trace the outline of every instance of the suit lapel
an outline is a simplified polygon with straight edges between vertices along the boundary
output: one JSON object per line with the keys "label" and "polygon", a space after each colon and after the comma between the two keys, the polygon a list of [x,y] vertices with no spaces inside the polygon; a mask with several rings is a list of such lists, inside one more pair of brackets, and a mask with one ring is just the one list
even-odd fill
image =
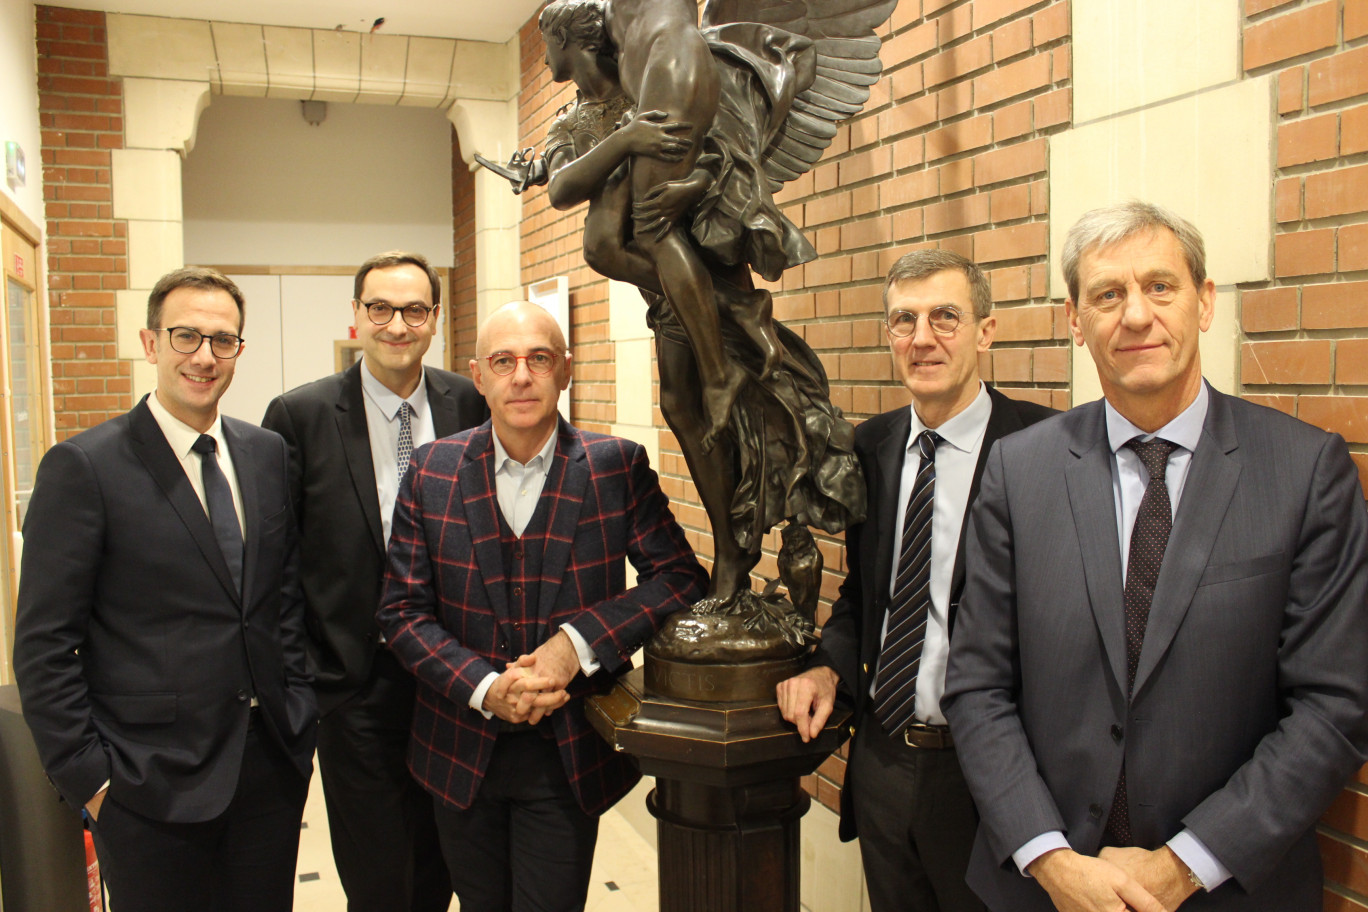
{"label": "suit lapel", "polygon": [[1070,451],[1074,459],[1065,468],[1066,485],[1081,553],[1090,605],[1115,679],[1122,693],[1126,691],[1127,676],[1121,565],[1117,533],[1110,448],[1108,444],[1101,400],[1078,408],[1079,420],[1066,423],[1064,430],[1071,432]]}
{"label": "suit lapel", "polygon": [[436,438],[440,439],[462,430],[459,412],[455,399],[446,380],[435,372],[430,370],[424,372],[426,380],[428,402]]}
{"label": "suit lapel", "polygon": [[361,380],[361,366],[359,362],[347,370],[343,378],[342,391],[336,403],[336,421],[354,491],[372,535],[372,542],[377,552],[384,553],[383,530]]}
{"label": "suit lapel", "polygon": [[[886,436],[876,444],[875,451],[879,476],[874,494],[876,532],[871,544],[875,553],[874,574],[869,584],[874,595],[873,604],[881,604],[885,601],[893,570],[893,563],[900,549],[893,537],[895,532],[900,480],[911,423],[909,407],[901,410],[888,427]],[[893,542],[891,547],[883,543]]]}
{"label": "suit lapel", "polygon": [[130,413],[131,438],[135,452],[186,527],[192,539],[225,589],[238,602],[240,598],[208,517],[182,465],[147,405],[145,397]]}
{"label": "suit lapel", "polygon": [[584,493],[590,490],[590,475],[582,442],[577,432],[562,420],[558,432],[558,441],[541,499],[549,505],[548,532],[543,553],[541,581],[539,589],[538,615],[542,620],[550,617],[569,563],[584,501]]}
{"label": "suit lapel", "polygon": [[1210,399],[1202,436],[1192,458],[1155,590],[1132,693],[1138,694],[1170,645],[1189,608],[1235,490],[1241,470],[1239,464],[1228,455],[1239,446],[1226,396],[1209,389]]}
{"label": "suit lapel", "polygon": [[254,449],[244,435],[229,425],[232,419],[224,417],[222,423],[224,439],[230,453],[243,507],[244,549],[242,579],[242,598],[244,605],[248,602],[259,554],[260,538],[256,531],[261,528],[261,516]]}
{"label": "suit lapel", "polygon": [[506,584],[497,497],[494,478],[494,452],[491,427],[487,424],[471,433],[457,472],[458,498],[464,507],[467,527],[485,588],[487,600],[496,618],[502,621],[508,617]]}

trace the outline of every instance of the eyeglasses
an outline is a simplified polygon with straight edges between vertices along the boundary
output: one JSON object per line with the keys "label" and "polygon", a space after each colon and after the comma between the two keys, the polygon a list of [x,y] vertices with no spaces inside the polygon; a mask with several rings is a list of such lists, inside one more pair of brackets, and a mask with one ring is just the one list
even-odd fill
{"label": "eyeglasses", "polygon": [[[942,335],[953,335],[966,317],[959,309],[949,305],[942,305],[931,310],[928,315],[928,322],[933,332]],[[901,338],[910,336],[915,332],[918,318],[917,314],[899,310],[892,313],[883,321],[890,336]]]}
{"label": "eyeglasses", "polygon": [[497,352],[485,357],[491,369],[496,375],[505,376],[512,374],[516,369],[518,360],[525,361],[528,369],[532,374],[543,375],[550,373],[556,364],[557,356],[554,352],[546,351],[535,351],[530,354],[521,356],[506,352]]}
{"label": "eyeglasses", "polygon": [[422,304],[414,303],[398,308],[386,302],[356,302],[363,304],[372,323],[383,326],[387,325],[391,322],[396,311],[401,313],[403,322],[412,327],[419,327],[426,323],[432,311],[436,309]]}
{"label": "eyeglasses", "polygon": [[164,331],[168,333],[171,347],[174,351],[184,354],[194,354],[198,352],[205,341],[209,341],[211,354],[222,361],[236,358],[240,352],[244,341],[242,337],[229,333],[204,334],[195,329],[187,327],[168,327],[157,331]]}

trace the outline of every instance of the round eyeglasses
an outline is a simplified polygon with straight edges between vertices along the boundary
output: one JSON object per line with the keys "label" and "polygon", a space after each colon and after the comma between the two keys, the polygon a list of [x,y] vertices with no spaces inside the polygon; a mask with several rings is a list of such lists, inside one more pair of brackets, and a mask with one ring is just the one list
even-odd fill
{"label": "round eyeglasses", "polygon": [[244,341],[242,337],[229,333],[204,334],[190,327],[168,327],[157,331],[164,331],[168,333],[171,348],[178,353],[192,355],[198,352],[205,341],[209,341],[211,354],[217,359],[228,360],[236,358],[240,352]]}
{"label": "round eyeglasses", "polygon": [[405,324],[414,327],[418,327],[425,324],[434,308],[422,304],[414,303],[398,308],[386,302],[359,302],[366,308],[368,316],[371,322],[377,325],[384,326],[391,322],[396,311],[400,313]]}
{"label": "round eyeglasses", "polygon": [[486,357],[491,370],[497,375],[504,376],[512,374],[516,369],[518,361],[524,361],[532,374],[543,375],[550,373],[556,364],[557,356],[554,352],[546,351],[535,351],[527,355],[517,355],[507,352],[497,352]]}
{"label": "round eyeglasses", "polygon": [[[927,316],[928,323],[933,332],[942,335],[950,335],[955,333],[966,317],[959,309],[949,305],[942,305],[932,309]],[[893,312],[883,321],[890,336],[901,338],[910,336],[915,332],[918,319],[918,314],[899,310]]]}

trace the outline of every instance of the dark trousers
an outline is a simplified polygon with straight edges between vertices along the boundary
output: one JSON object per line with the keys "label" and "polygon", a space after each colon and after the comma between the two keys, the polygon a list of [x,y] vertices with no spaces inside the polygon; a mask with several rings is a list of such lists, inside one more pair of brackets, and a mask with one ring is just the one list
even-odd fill
{"label": "dark trousers", "polygon": [[872,912],[982,912],[985,907],[964,882],[978,818],[954,749],[935,750],[913,748],[887,735],[870,715],[858,729],[845,783],[852,789],[853,807]]}
{"label": "dark trousers", "polygon": [[111,907],[124,912],[288,912],[292,908],[300,828],[308,783],[255,718],[248,730],[238,785],[226,811],[216,819],[200,823],[165,823],[144,817],[118,803],[117,796],[106,797],[92,830],[102,874],[109,891]]}
{"label": "dark trousers", "polygon": [[320,720],[317,747],[334,860],[347,898],[348,912],[448,912],[453,894],[438,840],[431,799],[408,773],[407,753],[415,696],[415,679],[400,668],[388,650],[376,654],[369,681],[363,688]]}
{"label": "dark trousers", "polygon": [[470,809],[457,810],[436,802],[437,826],[461,912],[580,912],[585,906],[599,819],[582,811],[571,791],[555,741],[531,732],[499,735],[486,773]]}

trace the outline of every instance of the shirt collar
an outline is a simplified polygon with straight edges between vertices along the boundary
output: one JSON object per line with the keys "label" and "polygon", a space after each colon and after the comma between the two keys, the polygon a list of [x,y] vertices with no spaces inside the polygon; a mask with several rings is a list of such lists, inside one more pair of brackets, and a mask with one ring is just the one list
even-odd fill
{"label": "shirt collar", "polygon": [[[148,407],[178,459],[185,460],[201,433],[171,414],[159,400],[155,390],[147,397]],[[213,423],[205,433],[221,445],[220,450],[225,449],[222,427],[222,416],[216,413]]]}
{"label": "shirt collar", "polygon": [[1209,403],[1209,393],[1204,380],[1193,402],[1181,413],[1153,434],[1144,432],[1119,413],[1109,401],[1104,400],[1109,447],[1114,454],[1128,442],[1138,436],[1147,441],[1154,437],[1160,437],[1194,453],[1202,434]]}
{"label": "shirt collar", "polygon": [[[558,428],[549,435],[548,439],[540,451],[525,464],[527,468],[544,470],[548,467],[558,436]],[[495,454],[495,475],[507,471],[514,465],[522,465],[510,457],[499,439],[497,432],[491,432]]]}
{"label": "shirt collar", "polygon": [[370,372],[363,358],[361,362],[361,380],[364,393],[389,421],[397,417],[401,404],[407,401],[415,413],[420,413],[427,403],[427,396],[425,378],[425,370],[420,372],[419,381],[414,391],[407,398],[401,397],[388,388]]}
{"label": "shirt collar", "polygon": [[[961,451],[971,452],[985,433],[992,409],[991,400],[984,385],[980,379],[978,395],[965,409],[933,430],[944,442]],[[911,413],[911,425],[906,449],[911,454],[916,446],[916,439],[927,428],[918,416],[914,407],[909,406]]]}

